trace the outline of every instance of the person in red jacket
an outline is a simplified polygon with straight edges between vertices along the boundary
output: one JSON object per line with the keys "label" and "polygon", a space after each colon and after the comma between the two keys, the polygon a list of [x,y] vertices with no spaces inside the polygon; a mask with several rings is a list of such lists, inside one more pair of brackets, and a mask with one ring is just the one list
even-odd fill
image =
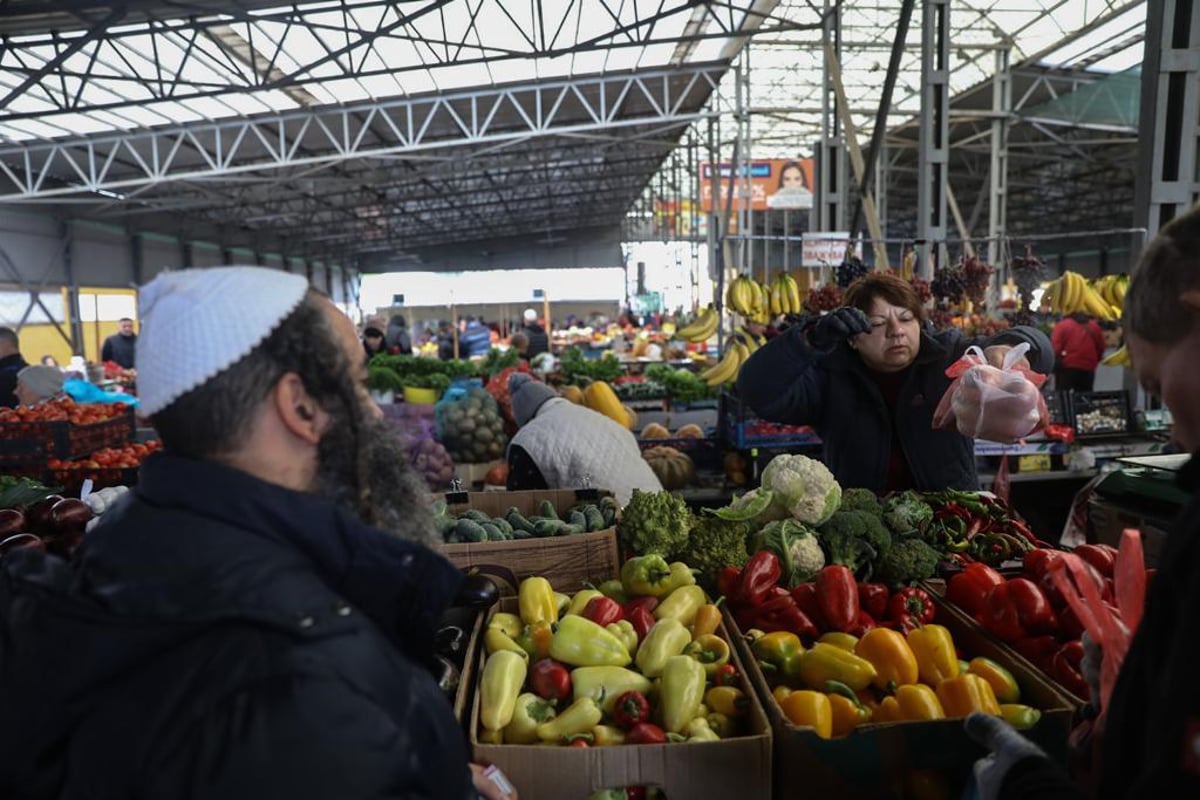
{"label": "person in red jacket", "polygon": [[1084,313],[1076,313],[1065,317],[1052,329],[1051,342],[1057,359],[1055,371],[1056,387],[1061,390],[1092,391],[1096,369],[1104,353],[1105,347],[1104,335],[1096,319]]}

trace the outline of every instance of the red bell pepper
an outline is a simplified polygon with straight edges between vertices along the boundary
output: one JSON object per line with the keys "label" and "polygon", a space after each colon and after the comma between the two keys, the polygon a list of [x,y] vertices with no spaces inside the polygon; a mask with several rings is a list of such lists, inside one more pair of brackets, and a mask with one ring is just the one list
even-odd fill
{"label": "red bell pepper", "polygon": [[776,585],[782,574],[781,566],[777,556],[772,552],[763,550],[753,556],[742,570],[738,592],[740,599],[753,605],[759,605],[766,599],[771,588]]}
{"label": "red bell pepper", "polygon": [[1055,632],[1057,621],[1052,607],[1044,592],[1038,585],[1026,578],[1014,578],[1008,581],[1008,598],[1016,608],[1021,626],[1031,635],[1051,634]]}
{"label": "red bell pepper", "polygon": [[546,700],[564,701],[571,696],[573,687],[570,671],[564,664],[549,658],[545,658],[536,662],[530,669],[530,685],[534,693]]}
{"label": "red bell pepper", "polygon": [[884,619],[887,615],[887,609],[890,596],[890,590],[885,584],[877,583],[859,583],[858,588],[860,609],[865,610],[873,619]]}
{"label": "red bell pepper", "polygon": [[980,562],[973,562],[965,566],[963,570],[951,578],[947,587],[947,599],[973,616],[982,611],[988,595],[995,586],[1005,583],[1003,576],[993,568]]}
{"label": "red bell pepper", "polygon": [[725,597],[731,602],[738,602],[742,600],[740,594],[741,570],[733,566],[726,566],[720,572],[717,579],[717,588],[720,595]]}
{"label": "red bell pepper", "polygon": [[832,630],[846,632],[857,623],[860,609],[857,583],[853,573],[847,566],[831,565],[823,568],[816,578],[817,600],[824,619]]}
{"label": "red bell pepper", "polygon": [[637,609],[642,608],[649,612],[653,612],[659,603],[659,598],[651,596],[634,597],[627,601],[622,608],[626,619]]}
{"label": "red bell pepper", "polygon": [[823,617],[817,597],[817,588],[815,583],[809,582],[796,585],[791,591],[791,595],[797,606],[817,627],[823,631],[829,628],[827,621]]}
{"label": "red bell pepper", "polygon": [[903,615],[898,618],[890,619],[883,622],[883,626],[901,633],[906,634],[910,631],[921,627],[921,622],[910,615]]}
{"label": "red bell pepper", "polygon": [[643,722],[632,727],[627,734],[625,740],[627,744],[664,744],[667,740],[665,733],[659,726],[648,722]]}
{"label": "red bell pepper", "polygon": [[631,613],[627,614],[626,619],[630,622],[638,636],[639,642],[644,640],[649,631],[654,625],[656,621],[652,613],[644,605],[636,608],[632,609]]}
{"label": "red bell pepper", "polygon": [[1029,637],[1017,640],[1013,643],[1015,650],[1044,672],[1051,673],[1052,669],[1053,658],[1061,647],[1055,636],[1043,635],[1044,636]]}
{"label": "red bell pepper", "polygon": [[1082,641],[1072,641],[1062,646],[1053,657],[1052,666],[1052,675],[1066,689],[1078,697],[1085,699],[1090,698],[1090,690],[1086,681],[1083,676],[1081,664],[1084,653]]}
{"label": "red bell pepper", "polygon": [[614,701],[613,718],[616,725],[623,729],[628,730],[639,724],[649,722],[651,713],[649,702],[643,693],[636,691],[627,691],[618,696]]}
{"label": "red bell pepper", "polygon": [[713,677],[714,686],[737,686],[739,674],[735,666],[727,663],[719,667]]}
{"label": "red bell pepper", "polygon": [[603,596],[591,599],[584,608],[581,615],[602,627],[623,620],[625,615],[621,605],[616,600]]}
{"label": "red bell pepper", "polygon": [[759,629],[769,633],[775,631],[789,631],[804,639],[811,640],[816,638],[821,634],[814,624],[797,606],[791,596],[786,594],[767,601],[754,610],[750,627]]}
{"label": "red bell pepper", "polygon": [[860,609],[856,623],[844,632],[857,637],[861,637],[869,631],[877,626],[876,620],[864,610]]}
{"label": "red bell pepper", "polygon": [[1073,552],[1097,570],[1104,578],[1112,578],[1114,573],[1117,550],[1110,546],[1102,544],[1084,544],[1074,548]]}
{"label": "red bell pepper", "polygon": [[904,616],[911,616],[916,618],[920,624],[928,624],[933,622],[935,607],[932,599],[926,591],[917,587],[906,587],[897,592],[890,600],[888,606],[888,617],[892,619],[898,619]]}
{"label": "red bell pepper", "polygon": [[1047,548],[1039,548],[1026,552],[1023,557],[1023,564],[1025,575],[1039,581],[1047,572],[1050,564],[1061,555],[1061,551]]}

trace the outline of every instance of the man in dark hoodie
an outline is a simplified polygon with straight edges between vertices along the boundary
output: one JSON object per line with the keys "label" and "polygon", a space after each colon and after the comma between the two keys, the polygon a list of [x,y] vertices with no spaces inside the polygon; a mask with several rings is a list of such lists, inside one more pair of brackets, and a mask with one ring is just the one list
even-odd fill
{"label": "man in dark hoodie", "polygon": [[549,338],[545,330],[538,322],[538,317],[535,309],[529,308],[524,311],[522,332],[528,337],[529,345],[523,357],[530,359],[542,353],[549,351]]}
{"label": "man in dark hoodie", "polygon": [[463,734],[428,667],[437,622],[458,591],[462,575],[433,549],[425,491],[366,395],[364,353],[350,321],[298,276],[257,268],[219,268],[163,273],[140,292],[145,327],[138,354],[140,399],[165,448],[143,465],[138,487],[88,534],[69,561],[28,548],[6,554],[0,568],[0,795],[9,798],[394,798],[511,799],[469,762]]}

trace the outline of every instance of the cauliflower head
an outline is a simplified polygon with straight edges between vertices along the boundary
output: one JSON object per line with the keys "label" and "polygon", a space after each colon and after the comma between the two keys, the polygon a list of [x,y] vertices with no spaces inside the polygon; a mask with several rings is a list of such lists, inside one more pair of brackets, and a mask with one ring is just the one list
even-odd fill
{"label": "cauliflower head", "polygon": [[825,565],[825,556],[818,540],[811,529],[793,520],[789,519],[769,523],[754,536],[755,551],[762,549],[774,552],[779,559],[782,573],[781,582],[790,588],[813,579]]}
{"label": "cauliflower head", "polygon": [[817,526],[824,522],[839,509],[842,494],[841,487],[827,467],[821,462],[802,455],[781,454],[772,459],[763,471],[761,483],[762,488],[773,492],[775,501],[785,507],[793,518],[808,525]]}

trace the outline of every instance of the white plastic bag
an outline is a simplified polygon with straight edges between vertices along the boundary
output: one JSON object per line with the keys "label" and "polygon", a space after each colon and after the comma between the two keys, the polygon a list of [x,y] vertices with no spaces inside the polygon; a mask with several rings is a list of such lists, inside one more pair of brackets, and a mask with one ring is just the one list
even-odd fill
{"label": "white plastic bag", "polygon": [[1030,347],[1026,342],[1012,348],[1005,356],[1001,368],[988,364],[982,350],[974,346],[946,370],[946,375],[955,379],[940,402],[933,419],[934,429],[957,429],[963,436],[1005,443],[1015,442],[1043,428],[1048,421],[1048,410],[1039,388],[1046,377],[1018,364]]}

